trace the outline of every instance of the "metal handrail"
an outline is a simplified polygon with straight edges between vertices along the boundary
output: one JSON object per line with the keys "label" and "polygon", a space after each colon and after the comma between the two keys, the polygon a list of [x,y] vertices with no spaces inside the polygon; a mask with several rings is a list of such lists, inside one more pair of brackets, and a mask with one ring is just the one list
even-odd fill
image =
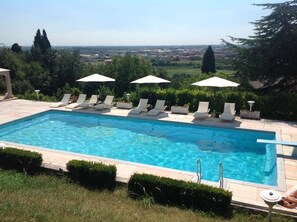
{"label": "metal handrail", "polygon": [[219,187],[222,188],[223,188],[224,184],[223,170],[223,166],[222,161],[220,161],[219,168]]}
{"label": "metal handrail", "polygon": [[199,158],[197,161],[196,171],[197,179],[197,183],[200,184],[201,182],[201,176],[202,178],[201,169],[201,161]]}

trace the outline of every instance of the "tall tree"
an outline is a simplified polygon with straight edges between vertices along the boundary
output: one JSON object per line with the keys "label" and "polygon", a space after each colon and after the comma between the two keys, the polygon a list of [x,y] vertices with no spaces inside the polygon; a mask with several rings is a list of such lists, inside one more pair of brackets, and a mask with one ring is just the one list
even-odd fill
{"label": "tall tree", "polygon": [[48,39],[46,31],[43,29],[43,46],[46,51],[48,49],[51,48],[51,45]]}
{"label": "tall tree", "polygon": [[41,35],[40,29],[38,29],[35,37],[34,38],[34,46],[38,48],[40,48],[41,52],[44,53],[49,49],[51,48],[51,45],[48,39],[47,34],[45,30],[43,30],[43,35]]}
{"label": "tall tree", "polygon": [[40,29],[38,29],[34,38],[34,42],[33,43],[35,47],[41,48],[42,46],[42,38],[41,34]]}
{"label": "tall tree", "polygon": [[256,6],[260,6],[264,9],[273,10],[270,14],[252,23],[255,26],[254,31],[254,36],[252,36],[248,39],[231,37],[231,40],[236,42],[238,44],[235,44],[224,41],[227,45],[235,54],[234,61],[234,65],[240,77],[244,80],[258,80],[262,81],[267,89],[276,89],[280,90],[291,89],[297,87],[297,13],[297,0],[282,3],[268,4],[256,4]]}
{"label": "tall tree", "polygon": [[215,60],[214,51],[213,51],[211,46],[209,46],[203,56],[203,59],[201,69],[202,73],[215,73],[216,71],[215,64]]}

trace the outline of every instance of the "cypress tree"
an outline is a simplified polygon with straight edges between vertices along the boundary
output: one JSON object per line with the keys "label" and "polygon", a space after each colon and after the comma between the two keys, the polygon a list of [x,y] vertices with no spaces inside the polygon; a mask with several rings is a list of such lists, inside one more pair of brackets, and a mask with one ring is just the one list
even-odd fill
{"label": "cypress tree", "polygon": [[42,37],[44,50],[46,50],[52,47],[51,46],[51,45],[48,39],[46,31],[43,29],[43,36]]}
{"label": "cypress tree", "polygon": [[202,73],[215,73],[216,71],[215,64],[215,60],[214,51],[213,51],[211,46],[209,46],[203,56],[203,59],[201,69]]}
{"label": "cypress tree", "polygon": [[49,49],[51,48],[51,45],[48,39],[47,34],[45,30],[43,30],[43,35],[41,35],[40,29],[38,29],[35,37],[34,38],[34,46],[38,48],[40,48],[41,52],[44,53]]}
{"label": "cypress tree", "polygon": [[33,42],[35,47],[37,47],[41,48],[42,46],[42,37],[40,31],[40,29],[38,29],[36,34],[34,38],[34,42]]}

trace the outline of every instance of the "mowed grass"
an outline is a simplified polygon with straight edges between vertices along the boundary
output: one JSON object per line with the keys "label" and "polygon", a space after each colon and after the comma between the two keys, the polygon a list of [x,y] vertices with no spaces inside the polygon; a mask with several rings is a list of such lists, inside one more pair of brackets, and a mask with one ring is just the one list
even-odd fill
{"label": "mowed grass", "polygon": [[[200,68],[190,67],[192,66],[186,67],[182,66],[176,67],[172,67],[164,66],[166,67],[161,67],[164,68],[167,72],[169,76],[172,76],[178,74],[185,74],[194,75],[198,75],[202,74],[201,70]],[[219,73],[227,75],[231,75],[235,73],[235,71],[231,70],[217,70],[217,73]]]}
{"label": "mowed grass", "polygon": [[[127,186],[118,186],[114,192],[108,191],[92,191],[75,184],[73,184],[64,177],[41,175],[32,177],[22,174],[9,171],[4,171],[0,170],[0,221],[155,221],[166,221],[170,222],[177,221],[200,221],[204,222],[217,221],[264,221],[266,214],[255,214],[249,215],[249,212],[242,213],[238,212],[228,219],[220,218],[212,215],[174,207],[169,207],[153,204],[151,199],[139,200],[135,200],[128,197],[127,190]],[[290,219],[278,216],[274,216],[273,221],[294,221]]]}
{"label": "mowed grass", "polygon": [[164,68],[167,72],[169,76],[172,76],[178,74],[184,74],[197,75],[201,74],[201,70],[197,68],[189,67],[184,67],[180,66],[182,67],[161,67]]}

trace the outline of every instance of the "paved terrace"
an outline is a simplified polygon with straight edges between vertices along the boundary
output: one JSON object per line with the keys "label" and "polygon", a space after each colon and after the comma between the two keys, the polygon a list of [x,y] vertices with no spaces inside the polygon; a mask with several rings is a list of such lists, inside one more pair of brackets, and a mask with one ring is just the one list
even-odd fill
{"label": "paved terrace", "polygon": [[[233,203],[250,207],[254,207],[260,209],[267,209],[266,205],[260,197],[260,192],[265,189],[275,189],[283,193],[290,189],[297,184],[297,162],[296,151],[293,147],[277,145],[278,178],[279,178],[278,187],[271,187],[245,182],[229,180],[224,180],[224,188],[233,192]],[[44,167],[55,169],[61,169],[66,170],[66,163],[72,159],[81,159],[95,161],[99,161],[108,164],[114,164],[117,168],[117,180],[123,182],[127,182],[133,173],[145,173],[168,177],[188,181],[197,181],[197,176],[193,173],[139,164],[116,160],[91,156],[37,148],[23,145],[7,143],[4,144],[20,148],[37,151],[43,155]],[[260,120],[252,120],[236,118],[234,122],[223,122],[216,118],[208,118],[204,120],[193,121],[192,115],[171,114],[170,112],[165,112],[156,117],[150,117],[143,113],[139,115],[133,115],[134,117],[150,119],[158,119],[164,121],[171,121],[188,123],[200,125],[217,126],[221,127],[249,129],[271,131],[276,132],[277,139],[285,141],[297,142],[297,123],[262,119]],[[53,103],[32,101],[26,100],[0,101],[0,124],[4,123],[44,111],[51,109],[48,107]],[[92,109],[87,109],[83,110],[79,109],[73,111],[77,112],[94,113],[102,115],[107,115],[128,116],[128,110],[113,108],[111,110],[99,111],[95,111]],[[293,210],[287,209],[278,205],[273,208],[287,213],[297,216],[297,210]],[[72,111],[64,108],[58,108],[57,110]],[[204,183],[215,185],[213,183],[201,180]]]}

